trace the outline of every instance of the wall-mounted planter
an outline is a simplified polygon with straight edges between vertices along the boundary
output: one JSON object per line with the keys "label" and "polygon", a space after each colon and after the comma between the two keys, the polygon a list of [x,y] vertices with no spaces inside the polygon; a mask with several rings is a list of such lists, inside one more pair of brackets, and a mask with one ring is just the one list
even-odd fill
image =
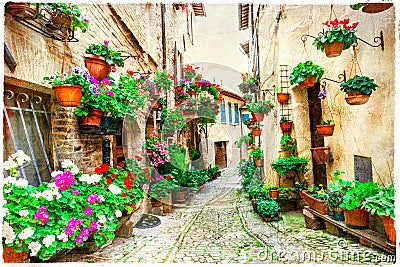
{"label": "wall-mounted planter", "polygon": [[80,127],[83,128],[100,127],[100,125],[102,114],[102,110],[95,108],[91,108],[86,116],[80,116],[79,119]]}
{"label": "wall-mounted planter", "polygon": [[252,134],[255,136],[261,136],[261,132],[262,132],[261,128],[254,128],[256,129],[252,129]]}
{"label": "wall-mounted planter", "polygon": [[262,122],[264,118],[264,114],[262,113],[252,113],[252,117],[255,122]]}
{"label": "wall-mounted planter", "polygon": [[93,76],[97,81],[101,81],[109,75],[111,71],[111,65],[107,64],[104,57],[99,56],[90,54],[86,54],[85,57],[85,65],[89,72],[91,76]]}
{"label": "wall-mounted planter", "polygon": [[280,127],[283,133],[284,132],[290,132],[292,129],[293,121],[283,121],[285,122],[280,122]]}
{"label": "wall-mounted planter", "polygon": [[313,157],[319,165],[320,164],[324,164],[328,163],[330,157],[329,152],[330,154],[330,148],[328,147],[315,147],[317,148],[312,148],[310,149],[312,153]]}
{"label": "wall-mounted planter", "polygon": [[324,51],[327,57],[331,58],[334,57],[340,56],[343,50],[344,44],[343,40],[342,42],[334,42],[329,45],[324,45]]}
{"label": "wall-mounted planter", "polygon": [[76,85],[64,84],[60,84],[58,85],[54,85],[53,87],[55,94],[56,99],[59,104],[60,105],[66,107],[75,107],[79,106],[82,96],[81,86]]}
{"label": "wall-mounted planter", "polygon": [[320,136],[332,136],[334,131],[335,124],[328,124],[326,125],[317,125],[317,130]]}
{"label": "wall-mounted planter", "polygon": [[280,103],[287,103],[289,99],[290,94],[288,93],[277,93],[277,101]]}
{"label": "wall-mounted planter", "polygon": [[371,96],[365,94],[361,92],[346,92],[347,96],[345,98],[346,102],[350,105],[361,105],[366,103],[369,101],[369,97]]}
{"label": "wall-mounted planter", "polygon": [[314,76],[312,76],[307,78],[301,82],[298,83],[299,86],[303,88],[309,88],[314,86],[316,82],[316,77]]}

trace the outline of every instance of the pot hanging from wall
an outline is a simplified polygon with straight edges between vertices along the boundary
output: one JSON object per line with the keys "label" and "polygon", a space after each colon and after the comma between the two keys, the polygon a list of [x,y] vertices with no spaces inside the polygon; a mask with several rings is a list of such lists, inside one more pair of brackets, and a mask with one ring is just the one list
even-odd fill
{"label": "pot hanging from wall", "polygon": [[340,42],[335,41],[328,45],[324,45],[324,51],[327,57],[330,58],[340,56],[343,50],[344,45],[344,41]]}
{"label": "pot hanging from wall", "polygon": [[96,127],[100,128],[100,124],[102,115],[102,110],[95,108],[91,108],[86,116],[83,116],[79,117],[80,127],[83,128],[87,128]]}
{"label": "pot hanging from wall", "polygon": [[81,86],[77,85],[65,84],[61,84],[57,85],[53,85],[53,87],[56,99],[60,106],[69,107],[75,107],[79,106],[82,96]]}
{"label": "pot hanging from wall", "polygon": [[96,80],[100,82],[101,81],[109,75],[111,71],[111,65],[107,64],[104,57],[90,54],[86,54],[85,57],[85,65],[89,72],[91,76],[93,76]]}
{"label": "pot hanging from wall", "polygon": [[330,156],[330,148],[328,147],[315,147],[317,148],[312,148],[310,149],[312,153],[313,157],[318,164],[324,164],[328,163]]}
{"label": "pot hanging from wall", "polygon": [[345,98],[346,102],[350,105],[361,105],[367,103],[370,97],[370,96],[365,94],[361,92],[346,92],[347,96]]}

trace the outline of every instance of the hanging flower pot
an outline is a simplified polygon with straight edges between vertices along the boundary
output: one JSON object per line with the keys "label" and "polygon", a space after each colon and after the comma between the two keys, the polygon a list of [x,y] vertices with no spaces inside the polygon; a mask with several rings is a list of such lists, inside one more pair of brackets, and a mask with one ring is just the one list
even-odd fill
{"label": "hanging flower pot", "polygon": [[75,107],[79,106],[82,96],[81,86],[77,85],[65,84],[60,84],[58,85],[53,85],[53,87],[55,94],[56,99],[60,106],[69,107]]}
{"label": "hanging flower pot", "polygon": [[86,127],[100,126],[101,119],[102,115],[102,110],[95,108],[91,108],[86,116],[83,116],[79,117],[79,122],[81,127],[85,128]]}
{"label": "hanging flower pot", "polygon": [[335,41],[330,44],[325,44],[323,45],[326,56],[330,58],[340,56],[343,50],[344,45],[344,41],[340,42]]}
{"label": "hanging flower pot", "polygon": [[347,96],[345,98],[346,102],[350,105],[361,105],[367,103],[369,100],[370,96],[365,94],[361,92],[346,92]]}
{"label": "hanging flower pot", "polygon": [[384,215],[382,216],[382,220],[386,234],[387,234],[387,241],[386,243],[390,246],[396,246],[396,231],[394,225],[394,219],[388,216]]}
{"label": "hanging flower pot", "polygon": [[118,135],[122,134],[123,120],[122,118],[103,115],[100,120],[101,131],[106,134],[114,135]]}
{"label": "hanging flower pot", "polygon": [[312,77],[309,77],[302,81],[298,83],[300,87],[305,88],[309,88],[314,86],[316,82],[316,77],[314,76],[310,76]]}
{"label": "hanging flower pot", "polygon": [[319,165],[320,164],[325,164],[329,161],[330,155],[329,156],[330,148],[328,147],[318,147],[316,148],[312,148],[310,149],[312,153],[313,157]]}
{"label": "hanging flower pot", "polygon": [[283,133],[284,132],[290,132],[292,129],[293,121],[281,121],[280,123],[280,127]]}
{"label": "hanging flower pot", "polygon": [[352,210],[345,210],[344,213],[345,221],[346,225],[347,225],[354,228],[367,228],[369,224],[369,213],[364,209],[358,208],[356,208]]}
{"label": "hanging flower pot", "polygon": [[393,6],[393,3],[363,3],[362,12],[369,13],[377,13],[382,12],[388,9]]}
{"label": "hanging flower pot", "polygon": [[14,2],[7,2],[5,6],[5,11],[10,14],[14,17],[20,18],[22,19],[30,15],[34,15],[35,11],[34,9],[30,8],[30,3]]}
{"label": "hanging flower pot", "polygon": [[277,199],[279,194],[279,190],[277,189],[271,189],[270,188],[269,193],[270,198]]}
{"label": "hanging flower pot", "polygon": [[67,32],[68,29],[70,29],[72,21],[70,16],[67,14],[57,9],[53,10],[52,9],[51,16],[52,14],[51,20],[53,24],[58,29],[63,32]]}
{"label": "hanging flower pot", "polygon": [[262,122],[264,118],[264,114],[262,113],[252,113],[252,117],[255,122]]}
{"label": "hanging flower pot", "polygon": [[261,132],[262,132],[261,128],[256,128],[252,129],[252,134],[255,136],[261,136]]}
{"label": "hanging flower pot", "polygon": [[287,103],[289,99],[290,94],[288,93],[277,93],[277,101],[280,103]]}
{"label": "hanging flower pot", "polygon": [[334,131],[335,124],[328,124],[326,125],[317,125],[317,130],[320,136],[332,136]]}
{"label": "hanging flower pot", "polygon": [[254,162],[257,167],[262,167],[264,162],[263,158],[256,158],[258,159],[254,159]]}
{"label": "hanging flower pot", "polygon": [[85,65],[89,72],[91,76],[93,76],[97,81],[101,81],[109,75],[111,71],[111,65],[107,64],[104,57],[91,54],[86,54],[85,57]]}

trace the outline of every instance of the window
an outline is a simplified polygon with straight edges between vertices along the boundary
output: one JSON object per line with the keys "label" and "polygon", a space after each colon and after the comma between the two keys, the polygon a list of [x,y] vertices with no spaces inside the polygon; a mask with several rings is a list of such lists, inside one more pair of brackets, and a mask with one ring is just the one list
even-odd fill
{"label": "window", "polygon": [[236,123],[234,124],[238,124],[240,121],[239,112],[239,108],[238,103],[234,103],[235,120],[234,122]]}
{"label": "window", "polygon": [[225,124],[226,120],[226,114],[225,101],[222,101],[221,105],[220,105],[221,121],[222,122],[224,122]]}
{"label": "window", "polygon": [[229,123],[232,124],[232,103],[230,102],[228,102],[228,113]]}

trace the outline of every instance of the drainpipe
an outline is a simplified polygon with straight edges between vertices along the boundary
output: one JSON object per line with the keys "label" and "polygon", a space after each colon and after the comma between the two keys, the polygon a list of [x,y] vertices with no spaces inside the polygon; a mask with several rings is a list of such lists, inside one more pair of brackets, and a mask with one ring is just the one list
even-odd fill
{"label": "drainpipe", "polygon": [[166,37],[165,20],[165,5],[163,2],[161,5],[161,15],[162,33],[162,57],[163,69],[165,72],[167,63],[166,54]]}

